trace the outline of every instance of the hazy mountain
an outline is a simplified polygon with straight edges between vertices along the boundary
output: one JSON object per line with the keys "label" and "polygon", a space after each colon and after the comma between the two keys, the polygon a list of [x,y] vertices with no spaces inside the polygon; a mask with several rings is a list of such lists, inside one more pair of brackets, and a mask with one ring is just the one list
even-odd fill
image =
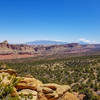
{"label": "hazy mountain", "polygon": [[25,44],[32,45],[56,45],[67,44],[67,42],[57,41],[44,40],[37,40],[35,41],[28,42]]}

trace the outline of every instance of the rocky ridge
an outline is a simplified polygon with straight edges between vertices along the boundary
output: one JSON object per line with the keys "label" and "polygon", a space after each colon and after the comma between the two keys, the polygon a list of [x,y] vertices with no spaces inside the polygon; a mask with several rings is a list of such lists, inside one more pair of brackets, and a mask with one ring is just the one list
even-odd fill
{"label": "rocky ridge", "polygon": [[[0,100],[13,100],[12,98],[16,98],[14,100],[82,100],[78,98],[79,96],[80,95],[75,95],[75,93],[73,92],[71,92],[71,87],[67,85],[60,85],[53,83],[44,84],[40,81],[36,79],[29,75],[25,76],[27,77],[21,77],[16,75],[18,74],[14,71],[16,70],[9,69],[7,70],[0,70],[0,92],[1,90],[0,96]],[[11,99],[3,99],[5,98],[9,98]]]}
{"label": "rocky ridge", "polygon": [[60,56],[58,55],[63,56],[67,56],[69,54],[77,54],[82,55],[82,53],[89,53],[87,52],[91,53],[89,52],[99,51],[100,49],[100,45],[98,44],[99,45],[94,44],[96,45],[93,44],[81,45],[77,43],[73,43],[60,45],[45,45],[47,46],[43,45],[34,45],[18,44],[9,44],[8,41],[3,41],[5,42],[0,43],[0,60],[3,59],[13,59],[20,58],[35,57],[39,57],[44,56],[42,57],[51,56],[56,56],[54,55]]}

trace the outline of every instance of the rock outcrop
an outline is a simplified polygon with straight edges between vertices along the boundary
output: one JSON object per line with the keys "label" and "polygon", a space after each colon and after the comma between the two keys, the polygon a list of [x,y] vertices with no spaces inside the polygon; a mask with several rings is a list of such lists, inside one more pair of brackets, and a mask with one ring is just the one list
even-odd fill
{"label": "rock outcrop", "polygon": [[[13,88],[13,92],[12,90],[11,95],[13,97],[17,97],[21,100],[79,100],[77,96],[76,96],[72,93],[70,93],[71,88],[69,87],[71,86],[65,85],[60,85],[53,83],[44,84],[40,81],[36,79],[31,77],[32,78],[28,77],[18,77],[15,71],[10,69],[11,70],[0,70],[0,80],[1,78],[0,84],[1,86],[2,84],[3,88],[8,87],[6,86]],[[26,98],[28,99],[25,99]]]}
{"label": "rock outcrop", "polygon": [[42,82],[38,80],[37,80],[34,78],[30,78],[22,77],[22,78],[18,84],[17,84],[16,88],[19,90],[24,89],[28,89],[37,90],[39,86],[40,87],[42,84]]}
{"label": "rock outcrop", "polygon": [[5,70],[1,69],[3,70],[0,70],[0,73],[7,73],[11,75],[15,75],[16,76],[17,75],[16,71],[12,69]]}
{"label": "rock outcrop", "polygon": [[78,98],[71,93],[67,92],[58,100],[80,100]]}

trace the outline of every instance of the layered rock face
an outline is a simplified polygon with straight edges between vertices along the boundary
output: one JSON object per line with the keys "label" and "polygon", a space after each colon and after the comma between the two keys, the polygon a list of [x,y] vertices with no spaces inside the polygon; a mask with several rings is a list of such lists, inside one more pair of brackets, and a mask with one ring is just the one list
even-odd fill
{"label": "layered rock face", "polygon": [[[66,85],[60,85],[53,83],[44,84],[40,81],[32,77],[21,77],[17,76],[17,73],[16,75],[15,70],[11,70],[12,69],[8,70],[0,70],[0,86],[1,84],[2,86],[2,89],[1,86],[0,87],[0,92],[1,90],[1,88],[3,92],[4,91],[3,93],[1,92],[2,96],[0,94],[0,98],[3,97],[4,96],[5,98],[5,95],[4,94],[6,89],[4,89],[4,88],[8,86],[9,88],[6,88],[8,89],[6,94],[7,96],[7,93],[9,93],[8,95],[11,95],[11,97],[16,97],[18,98],[13,100],[81,100],[76,96],[75,96],[73,92],[70,92],[71,89],[70,86]],[[12,91],[8,92],[9,91],[9,90],[11,86]]]}
{"label": "layered rock face", "polygon": [[42,45],[38,46],[34,45],[18,44],[9,44],[8,41],[3,41],[5,42],[0,43],[0,60],[3,59],[12,59],[21,58],[34,57],[49,56],[60,55],[64,56],[70,54],[77,54],[89,52],[93,51],[97,50],[96,51],[100,50],[100,45],[95,45],[89,44],[91,45],[87,44],[89,45],[81,45],[77,43],[73,43],[61,45],[45,45],[47,46]]}

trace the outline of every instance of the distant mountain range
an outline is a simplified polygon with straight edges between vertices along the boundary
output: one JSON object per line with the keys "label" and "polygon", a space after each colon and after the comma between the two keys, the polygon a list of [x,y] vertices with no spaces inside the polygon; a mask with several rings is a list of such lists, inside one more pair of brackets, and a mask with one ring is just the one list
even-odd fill
{"label": "distant mountain range", "polygon": [[67,42],[57,41],[44,40],[37,40],[35,41],[28,42],[25,44],[32,45],[58,45],[67,44]]}
{"label": "distant mountain range", "polygon": [[[68,44],[68,42],[59,41],[55,41],[45,40],[35,40],[37,41],[33,41],[25,43],[25,44],[30,45],[59,45]],[[81,41],[76,42],[82,45],[85,45],[89,43],[82,41]]]}
{"label": "distant mountain range", "polygon": [[[65,55],[65,57],[69,55],[69,54],[73,55],[76,54],[83,55],[85,52],[85,54],[89,54],[95,52],[97,53],[100,52],[100,44],[85,44],[82,42],[81,44],[77,43],[73,43],[61,42],[55,41],[39,40],[41,41],[29,42],[25,44],[9,44],[8,41],[1,42],[0,45],[0,59],[13,59],[20,58],[33,57],[37,57],[41,56],[39,57],[53,56],[53,57],[57,56],[61,57],[60,56],[64,57]],[[31,44],[29,45],[26,44]]]}

